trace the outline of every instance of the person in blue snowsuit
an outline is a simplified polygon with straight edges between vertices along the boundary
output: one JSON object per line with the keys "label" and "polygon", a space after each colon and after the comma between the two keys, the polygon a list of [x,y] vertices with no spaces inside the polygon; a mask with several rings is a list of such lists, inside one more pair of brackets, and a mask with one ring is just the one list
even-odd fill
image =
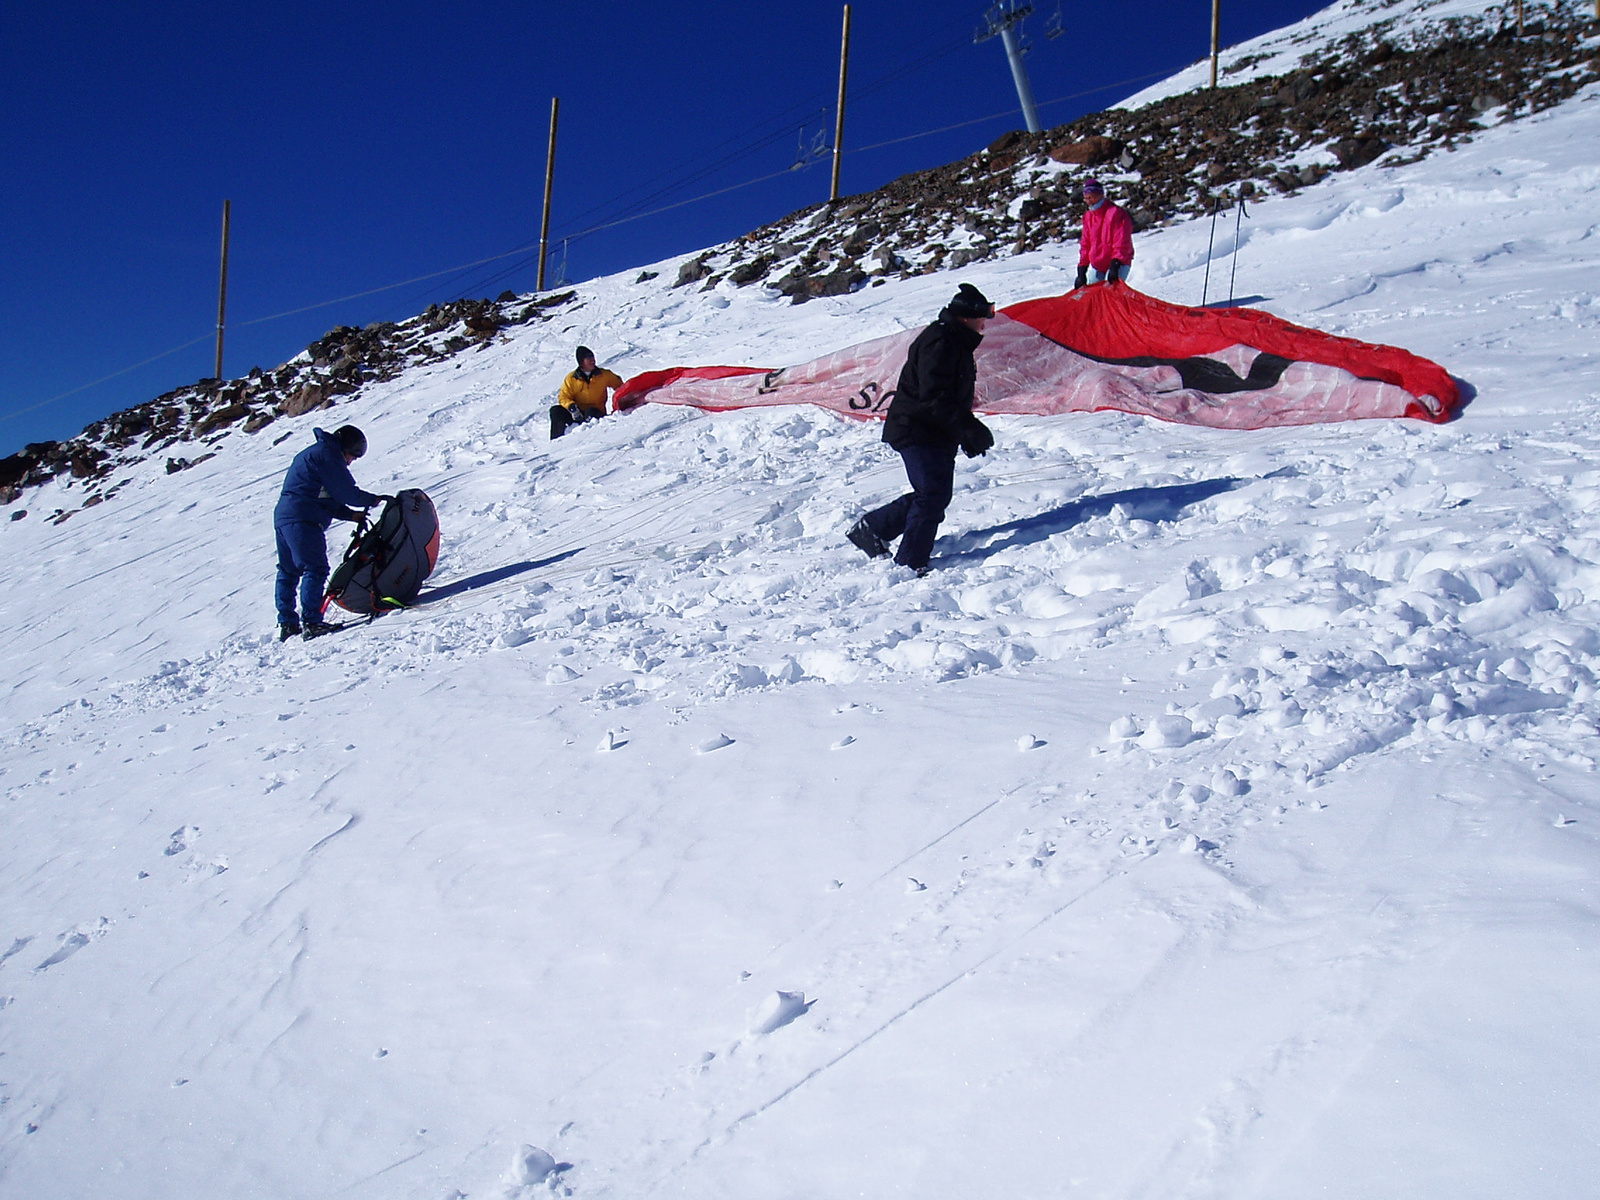
{"label": "person in blue snowsuit", "polygon": [[[287,473],[273,516],[277,550],[276,605],[281,641],[300,633],[308,639],[331,628],[321,620],[321,605],[329,571],[325,535],[333,519],[359,521],[364,515],[353,510],[372,507],[393,497],[366,492],[356,485],[348,466],[366,452],[367,442],[363,432],[350,424],[331,433],[315,428],[315,443],[296,456]],[[296,586],[304,622],[296,611]]]}

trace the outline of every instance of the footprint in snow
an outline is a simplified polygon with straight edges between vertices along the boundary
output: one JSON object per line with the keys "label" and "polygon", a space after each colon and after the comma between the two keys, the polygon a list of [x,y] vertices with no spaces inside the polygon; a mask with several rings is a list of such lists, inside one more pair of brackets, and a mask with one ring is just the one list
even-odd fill
{"label": "footprint in snow", "polygon": [[163,852],[164,856],[174,856],[183,852],[188,849],[193,840],[199,836],[200,831],[197,826],[185,825],[171,834],[171,840],[169,845]]}
{"label": "footprint in snow", "polygon": [[700,754],[708,754],[734,744],[734,739],[724,734],[718,734],[698,744],[695,751]]}
{"label": "footprint in snow", "polygon": [[619,735],[618,731],[608,730],[597,745],[597,752],[609,752],[620,748],[628,744],[627,739]]}
{"label": "footprint in snow", "polygon": [[197,855],[186,863],[184,881],[189,884],[199,879],[215,877],[224,873],[230,868],[226,856],[218,855],[202,861]]}
{"label": "footprint in snow", "polygon": [[853,744],[856,740],[853,736],[847,735],[842,738],[832,743],[829,749],[838,750]]}
{"label": "footprint in snow", "polygon": [[109,919],[102,917],[96,924],[86,926],[82,925],[59,936],[59,944],[57,950],[35,968],[35,972],[42,972],[69,959],[93,940],[104,935],[110,924]]}
{"label": "footprint in snow", "polygon": [[0,967],[4,964],[7,960],[18,953],[35,939],[31,936],[19,937],[14,940],[10,948],[0,955]]}

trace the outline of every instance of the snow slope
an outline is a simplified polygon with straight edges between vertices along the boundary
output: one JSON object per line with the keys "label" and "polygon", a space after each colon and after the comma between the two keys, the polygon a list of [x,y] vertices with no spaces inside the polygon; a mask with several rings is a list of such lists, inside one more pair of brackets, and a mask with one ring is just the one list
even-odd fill
{"label": "snow slope", "polygon": [[[959,468],[956,497],[929,578],[861,558],[840,536],[856,513],[899,492],[902,473],[873,427],[808,409],[716,414],[650,407],[546,441],[544,410],[578,340],[623,374],[681,362],[786,363],[928,320],[958,278],[932,275],[797,307],[747,288],[699,292],[621,276],[584,286],[576,314],[364,392],[320,419],[361,424],[374,446],[355,473],[372,490],[426,487],[445,522],[441,601],[310,645],[272,638],[270,507],[314,417],[171,477],[143,463],[114,500],[52,526],[37,514],[77,504],[69,482],[28,493],[29,518],[0,524],[4,828],[0,868],[0,1195],[23,1197],[1018,1197],[1587,1197],[1597,1172],[1596,892],[1600,445],[1600,93],[1410,167],[1362,170],[1253,210],[1239,249],[1239,289],[1279,316],[1434,357],[1476,392],[1457,423],[1363,423],[1247,433],[1177,428],[1122,415],[996,419],[997,450]],[[1177,303],[1199,300],[1208,229],[1195,224],[1142,239],[1135,285]],[[1066,289],[1076,259],[1070,246],[960,272],[1002,303]]]}

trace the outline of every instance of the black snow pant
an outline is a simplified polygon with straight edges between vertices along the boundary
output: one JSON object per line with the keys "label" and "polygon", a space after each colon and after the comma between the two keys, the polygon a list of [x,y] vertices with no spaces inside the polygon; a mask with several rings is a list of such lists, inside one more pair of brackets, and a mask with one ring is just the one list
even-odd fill
{"label": "black snow pant", "polygon": [[952,495],[956,450],[954,446],[910,444],[896,448],[903,460],[912,491],[865,516],[868,527],[886,543],[901,537],[895,563],[916,569],[927,566],[940,524]]}
{"label": "black snow pant", "polygon": [[562,437],[571,425],[598,418],[598,414],[592,414],[580,408],[570,409],[563,405],[557,404],[550,409],[550,436],[552,440]]}

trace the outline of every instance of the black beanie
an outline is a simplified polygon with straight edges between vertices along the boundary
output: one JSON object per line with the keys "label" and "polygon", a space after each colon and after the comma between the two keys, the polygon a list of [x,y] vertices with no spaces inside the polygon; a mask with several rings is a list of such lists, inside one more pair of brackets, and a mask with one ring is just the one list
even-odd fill
{"label": "black beanie", "polygon": [[591,359],[595,357],[592,350],[585,346],[580,345],[576,350],[576,358],[578,366],[581,368],[583,361],[587,358]]}
{"label": "black beanie", "polygon": [[988,318],[994,316],[994,305],[973,285],[963,283],[945,311],[956,317],[965,318]]}
{"label": "black beanie", "polygon": [[367,439],[360,429],[352,425],[345,425],[336,430],[334,435],[337,439],[344,454],[357,459],[363,456],[367,449]]}

